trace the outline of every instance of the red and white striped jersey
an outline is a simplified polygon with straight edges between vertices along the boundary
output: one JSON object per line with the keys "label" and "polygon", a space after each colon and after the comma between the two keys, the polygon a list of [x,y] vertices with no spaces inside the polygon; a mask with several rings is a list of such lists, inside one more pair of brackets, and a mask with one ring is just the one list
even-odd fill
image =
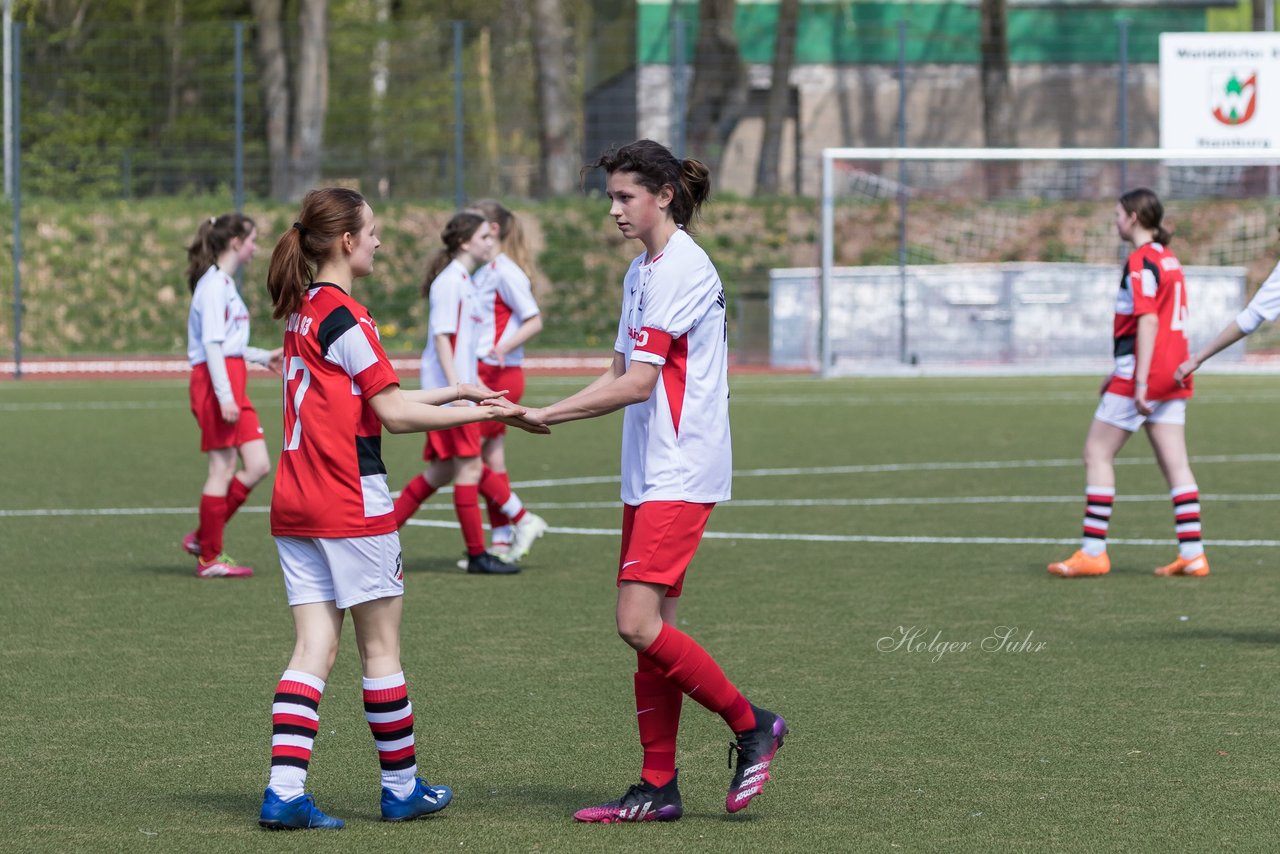
{"label": "red and white striped jersey", "polygon": [[444,373],[435,344],[437,335],[448,335],[452,345],[454,364],[459,382],[478,382],[475,337],[481,314],[476,283],[460,262],[454,260],[433,280],[428,297],[428,328],[427,341],[421,357],[420,384],[426,390],[454,385]]}
{"label": "red and white striped jersey", "polygon": [[659,379],[649,399],[625,408],[622,444],[622,500],[627,504],[664,500],[712,503],[730,499],[732,462],[729,409],[726,303],[722,283],[708,255],[682,230],[675,233],[661,252],[649,262],[643,254],[633,261],[624,279],[622,311],[614,350],[625,355],[628,368],[634,359],[662,367]]}
{"label": "red and white striped jersey", "polygon": [[1180,387],[1172,380],[1177,367],[1188,358],[1189,348],[1185,330],[1188,315],[1186,287],[1180,261],[1163,245],[1152,241],[1134,250],[1126,262],[1117,296],[1114,323],[1115,370],[1106,391],[1133,398],[1138,317],[1153,314],[1159,319],[1148,379],[1147,400],[1163,400],[1192,397],[1193,381],[1189,376]]}
{"label": "red and white striped jersey", "polygon": [[381,424],[367,401],[377,393],[400,382],[381,345],[377,328],[367,310],[335,284],[315,283],[298,310],[287,318],[284,340],[284,438],[271,504],[271,531],[276,536],[332,538],[365,537],[397,530],[381,452]]}
{"label": "red and white striped jersey", "polygon": [[239,293],[234,280],[215,265],[211,265],[197,282],[192,298],[188,320],[188,358],[192,367],[207,362],[206,343],[220,343],[224,357],[240,357],[245,355],[249,340],[249,312]]}
{"label": "red and white striped jersey", "polygon": [[[519,266],[505,254],[499,254],[495,260],[477,270],[474,278],[478,291],[481,321],[476,340],[477,352],[485,364],[498,365],[498,359],[487,355],[504,338],[513,335],[523,323],[541,312],[533,296],[529,278]],[[523,345],[508,352],[504,360],[506,366],[520,366],[523,358]]]}

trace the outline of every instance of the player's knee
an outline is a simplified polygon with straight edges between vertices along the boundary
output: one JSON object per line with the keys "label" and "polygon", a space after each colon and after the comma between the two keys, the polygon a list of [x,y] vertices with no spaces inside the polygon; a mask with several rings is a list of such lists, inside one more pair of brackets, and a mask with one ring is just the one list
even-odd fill
{"label": "player's knee", "polygon": [[630,646],[638,651],[642,651],[652,645],[657,633],[650,624],[649,620],[640,620],[619,615],[617,621],[617,628],[619,636]]}
{"label": "player's knee", "polygon": [[246,485],[252,487],[266,477],[270,472],[271,468],[269,458],[265,459],[247,462],[243,471],[243,476],[246,481]]}

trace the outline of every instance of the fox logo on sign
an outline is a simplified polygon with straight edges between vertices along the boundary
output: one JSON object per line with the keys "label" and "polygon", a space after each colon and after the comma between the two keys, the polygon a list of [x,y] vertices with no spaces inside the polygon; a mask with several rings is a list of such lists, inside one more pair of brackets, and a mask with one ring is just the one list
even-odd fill
{"label": "fox logo on sign", "polygon": [[1212,102],[1212,114],[1215,119],[1225,125],[1234,126],[1245,124],[1253,117],[1257,104],[1257,71],[1220,70],[1213,73],[1211,82]]}

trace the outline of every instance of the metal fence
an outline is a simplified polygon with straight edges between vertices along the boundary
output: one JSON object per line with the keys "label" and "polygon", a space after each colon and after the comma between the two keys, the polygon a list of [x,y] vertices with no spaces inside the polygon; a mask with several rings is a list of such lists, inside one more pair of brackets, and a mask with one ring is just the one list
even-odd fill
{"label": "metal fence", "polygon": [[[119,206],[197,198],[200,204],[267,209],[272,170],[258,30],[251,21],[173,24],[95,22],[81,31],[17,25],[6,61],[10,89],[5,188],[12,205],[10,252],[0,265],[13,278],[13,312],[0,318],[0,336],[20,358],[23,340],[39,344],[54,324],[91,326],[111,319],[89,314],[82,293],[41,294],[41,328],[22,332],[23,269],[66,288],[82,280],[86,263],[109,284],[107,299],[133,288],[136,321],[167,330],[181,307],[142,308],[159,287],[146,274],[174,245],[111,230]],[[833,146],[983,146],[980,70],[983,48],[975,2],[802,2],[792,65],[781,79],[774,72],[778,6],[770,2],[733,3],[733,51],[717,54],[707,46],[699,2],[575,0],[560,54],[570,79],[573,154],[585,164],[611,145],[649,136],[712,164],[717,193],[756,195],[771,95],[782,90],[782,132],[777,160],[781,193],[817,198],[822,149]],[[540,143],[539,63],[549,54],[530,38],[531,4],[512,0],[485,21],[343,20],[329,23],[327,104],[317,181],[355,186],[378,204],[443,208],[486,194],[526,203],[535,216],[565,232],[558,202],[545,199]],[[1152,146],[1158,143],[1157,41],[1160,32],[1222,29],[1202,6],[1175,3],[1140,11],[1107,5],[1013,4],[1008,12],[1008,98],[1017,106],[1013,143],[1025,147]],[[759,237],[797,242],[785,260],[738,265],[751,293],[762,294],[769,266],[799,266],[818,259],[815,227]],[[582,282],[569,275],[554,282],[559,293],[599,294],[594,264],[583,263]],[[99,246],[127,240],[129,275]],[[761,327],[765,311],[757,297],[751,322],[742,329]],[[534,225],[535,248],[543,249],[550,229]],[[287,28],[286,55],[296,60],[296,32]],[[412,214],[402,214],[402,235],[412,235]],[[591,340],[560,329],[556,341]],[[405,259],[399,269],[417,269],[415,257]],[[599,187],[599,175],[586,177],[586,188]],[[749,348],[762,342],[736,334]],[[580,217],[572,228],[592,227]]]}

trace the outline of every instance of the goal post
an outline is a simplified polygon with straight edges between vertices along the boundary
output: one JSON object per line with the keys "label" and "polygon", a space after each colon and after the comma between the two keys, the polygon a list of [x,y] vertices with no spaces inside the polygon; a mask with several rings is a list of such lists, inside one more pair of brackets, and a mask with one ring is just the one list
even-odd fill
{"label": "goal post", "polygon": [[[822,151],[819,270],[773,271],[773,348],[783,339],[783,360],[806,364],[826,376],[917,366],[922,369],[1027,372],[1095,370],[1109,361],[1110,322],[1125,249],[1114,229],[1116,199],[1128,189],[1145,185],[1162,197],[1173,250],[1187,269],[1192,347],[1208,339],[1239,312],[1246,294],[1268,274],[1277,260],[1277,177],[1280,152],[1153,149],[978,149],[828,148]],[[805,317],[810,333],[784,325]],[[1242,358],[1243,344],[1218,359]]]}

